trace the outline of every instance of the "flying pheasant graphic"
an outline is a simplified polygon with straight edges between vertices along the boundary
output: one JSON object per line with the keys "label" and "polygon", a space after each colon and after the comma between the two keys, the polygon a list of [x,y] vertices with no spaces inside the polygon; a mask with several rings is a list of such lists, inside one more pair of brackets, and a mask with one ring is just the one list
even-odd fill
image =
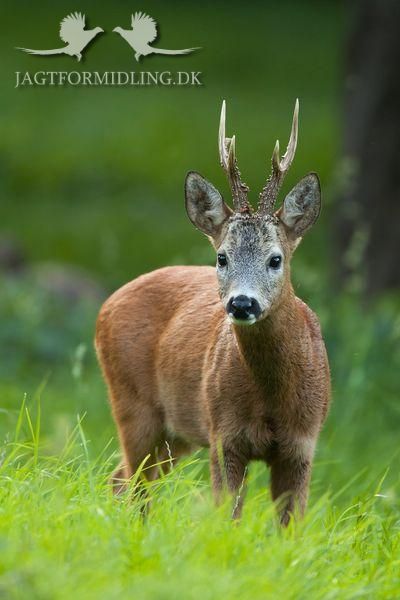
{"label": "flying pheasant graphic", "polygon": [[30,54],[41,55],[49,55],[66,54],[70,56],[75,56],[80,61],[82,57],[82,52],[86,47],[98,34],[104,31],[100,26],[90,30],[85,30],[85,15],[77,12],[70,14],[61,21],[59,33],[61,40],[68,45],[62,48],[46,50],[37,50],[25,48],[16,48]]}
{"label": "flying pheasant graphic", "polygon": [[131,18],[131,23],[132,29],[125,30],[120,27],[113,28],[113,31],[120,34],[135,51],[135,58],[138,62],[141,56],[146,56],[152,54],[177,55],[188,54],[200,48],[191,48],[176,50],[171,50],[156,48],[149,45],[157,38],[157,24],[153,18],[141,12],[136,12]]}

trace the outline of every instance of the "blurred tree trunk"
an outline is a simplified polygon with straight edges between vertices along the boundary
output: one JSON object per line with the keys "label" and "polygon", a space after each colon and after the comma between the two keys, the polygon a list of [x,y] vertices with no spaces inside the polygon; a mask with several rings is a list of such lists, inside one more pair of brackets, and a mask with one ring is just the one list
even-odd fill
{"label": "blurred tree trunk", "polygon": [[400,66],[400,0],[361,0],[357,2],[347,51],[344,144],[344,160],[342,174],[348,182],[337,205],[338,215],[335,231],[342,281],[357,272],[362,274],[366,292],[375,294],[382,291],[400,287]]}

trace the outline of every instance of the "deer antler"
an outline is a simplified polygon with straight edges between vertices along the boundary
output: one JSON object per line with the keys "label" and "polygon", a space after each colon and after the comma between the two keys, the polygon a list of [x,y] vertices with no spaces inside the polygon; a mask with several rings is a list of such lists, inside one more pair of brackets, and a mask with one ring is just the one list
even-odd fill
{"label": "deer antler", "polygon": [[252,209],[247,197],[248,187],[245,183],[241,181],[241,176],[238,167],[235,152],[235,135],[230,138],[226,137],[225,131],[226,109],[225,99],[222,104],[219,131],[219,147],[220,161],[221,165],[227,174],[231,189],[234,207],[237,212],[251,212]]}
{"label": "deer antler", "polygon": [[258,212],[262,214],[271,214],[273,210],[280,187],[287,172],[294,158],[296,150],[298,134],[298,124],[299,102],[297,98],[296,100],[293,117],[291,132],[287,149],[281,160],[279,157],[279,140],[276,141],[275,147],[272,156],[272,169],[271,174],[260,194],[258,208]]}

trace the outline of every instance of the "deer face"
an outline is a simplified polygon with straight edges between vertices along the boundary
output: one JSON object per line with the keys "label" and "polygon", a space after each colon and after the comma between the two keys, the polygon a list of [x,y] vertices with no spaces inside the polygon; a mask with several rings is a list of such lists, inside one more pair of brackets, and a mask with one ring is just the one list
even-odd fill
{"label": "deer face", "polygon": [[248,187],[241,179],[235,155],[235,136],[228,138],[225,134],[225,100],[222,105],[218,140],[221,165],[227,173],[231,189],[234,209],[229,208],[216,188],[196,172],[189,172],[186,179],[185,190],[187,213],[193,224],[209,237],[217,252],[217,273],[221,299],[230,318],[235,324],[252,324],[266,316],[277,305],[290,278],[289,266],[291,255],[303,235],[315,223],[320,211],[320,187],[317,175],[312,173],[303,178],[286,197],[280,209],[274,212],[274,205],[284,177],[290,166],[295,154],[298,134],[298,116],[299,104],[296,100],[290,137],[285,155],[280,159],[277,140],[272,157],[272,172],[261,193],[257,212],[253,211],[247,197]]}
{"label": "deer face", "polygon": [[242,324],[252,324],[267,314],[280,297],[288,268],[289,256],[288,247],[277,224],[269,217],[248,217],[239,215],[231,217],[226,229],[226,233],[217,250],[217,274],[221,299],[232,322]]}
{"label": "deer face", "polygon": [[189,217],[195,226],[209,237],[217,252],[217,275],[221,300],[231,321],[236,324],[250,325],[267,316],[280,301],[290,277],[290,261],[292,253],[305,231],[310,228],[318,216],[320,208],[320,191],[318,177],[314,174],[308,175],[288,194],[280,210],[273,215],[259,213],[234,213],[224,202],[221,196],[214,186],[197,173],[191,171],[186,178],[186,206]]}

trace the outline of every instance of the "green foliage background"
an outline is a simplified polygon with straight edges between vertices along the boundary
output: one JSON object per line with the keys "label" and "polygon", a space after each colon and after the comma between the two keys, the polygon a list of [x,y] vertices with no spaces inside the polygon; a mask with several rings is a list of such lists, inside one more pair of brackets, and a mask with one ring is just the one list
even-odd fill
{"label": "green foliage background", "polygon": [[[320,173],[326,199],[339,140],[340,60],[343,32],[343,10],[333,2],[260,2],[244,7],[242,3],[151,2],[143,6],[160,24],[159,44],[170,48],[189,44],[203,46],[202,50],[182,58],[152,56],[137,63],[130,48],[112,29],[118,24],[129,28],[131,7],[125,2],[104,3],[82,2],[79,9],[87,14],[91,28],[100,23],[107,32],[92,44],[81,63],[69,57],[37,57],[14,50],[14,46],[58,48],[58,21],[72,8],[66,3],[19,3],[16,11],[10,2],[4,16],[3,55],[6,59],[1,117],[2,184],[7,205],[3,206],[3,229],[10,229],[22,238],[32,258],[69,261],[90,268],[113,285],[162,264],[213,261],[203,239],[189,226],[183,208],[183,182],[186,171],[196,168],[227,193],[227,186],[219,165],[216,140],[222,98],[228,102],[228,131],[237,135],[240,165],[255,202],[268,174],[272,149],[278,136],[283,147],[288,139],[295,98],[299,97],[301,105],[300,139],[297,157],[285,186],[286,191],[309,169]],[[119,88],[13,88],[15,71],[59,70],[124,71],[137,70],[202,71],[203,86],[190,88],[165,87]],[[317,253],[305,249],[303,256],[312,267]],[[322,236],[316,231],[307,246],[311,247]],[[319,230],[327,226],[328,211],[324,212]],[[318,255],[327,248],[326,240],[318,246]]]}
{"label": "green foliage background", "polygon": [[[335,256],[332,243],[332,221],[344,172],[340,154],[344,43],[351,16],[347,7],[334,1],[202,2],[148,2],[137,5],[121,1],[101,3],[3,2],[1,51],[3,62],[0,105],[1,234],[13,237],[25,249],[27,269],[15,275],[1,274],[0,315],[0,597],[65,598],[73,591],[78,597],[123,597],[129,593],[154,598],[274,597],[283,589],[287,598],[395,597],[400,585],[398,574],[399,521],[398,434],[400,419],[398,389],[400,324],[397,297],[382,297],[369,304],[357,294],[356,285],[339,293],[331,283]],[[240,169],[255,201],[269,171],[269,162],[276,137],[286,145],[295,98],[300,98],[300,135],[297,155],[281,196],[307,171],[318,171],[322,182],[324,207],[319,223],[297,250],[293,266],[296,291],[320,315],[332,367],[333,406],[320,440],[313,477],[310,515],[304,526],[282,538],[273,528],[273,511],[265,492],[268,477],[259,464],[251,469],[248,509],[241,526],[233,531],[225,512],[214,512],[210,498],[205,453],[201,453],[152,490],[156,511],[147,524],[142,523],[135,507],[111,501],[105,482],[118,447],[104,389],[95,361],[92,346],[95,318],[103,296],[138,274],[168,264],[213,264],[213,251],[189,223],[183,208],[183,179],[189,169],[199,170],[227,195],[228,188],[218,163],[216,138],[221,100],[228,100],[228,133],[236,133]],[[62,70],[201,70],[202,88],[15,88],[15,71]],[[129,47],[111,30],[116,26],[129,27],[131,11],[145,10],[160,23],[160,47],[202,46],[203,50],[184,58],[150,57],[138,65]],[[43,58],[20,53],[13,47],[58,48],[57,22],[71,11],[85,12],[91,28],[100,25],[108,32],[91,46],[81,64],[68,57]],[[75,267],[95,280],[104,292],[76,300],[58,295],[36,275],[47,262]],[[86,415],[68,443],[78,416]]]}

